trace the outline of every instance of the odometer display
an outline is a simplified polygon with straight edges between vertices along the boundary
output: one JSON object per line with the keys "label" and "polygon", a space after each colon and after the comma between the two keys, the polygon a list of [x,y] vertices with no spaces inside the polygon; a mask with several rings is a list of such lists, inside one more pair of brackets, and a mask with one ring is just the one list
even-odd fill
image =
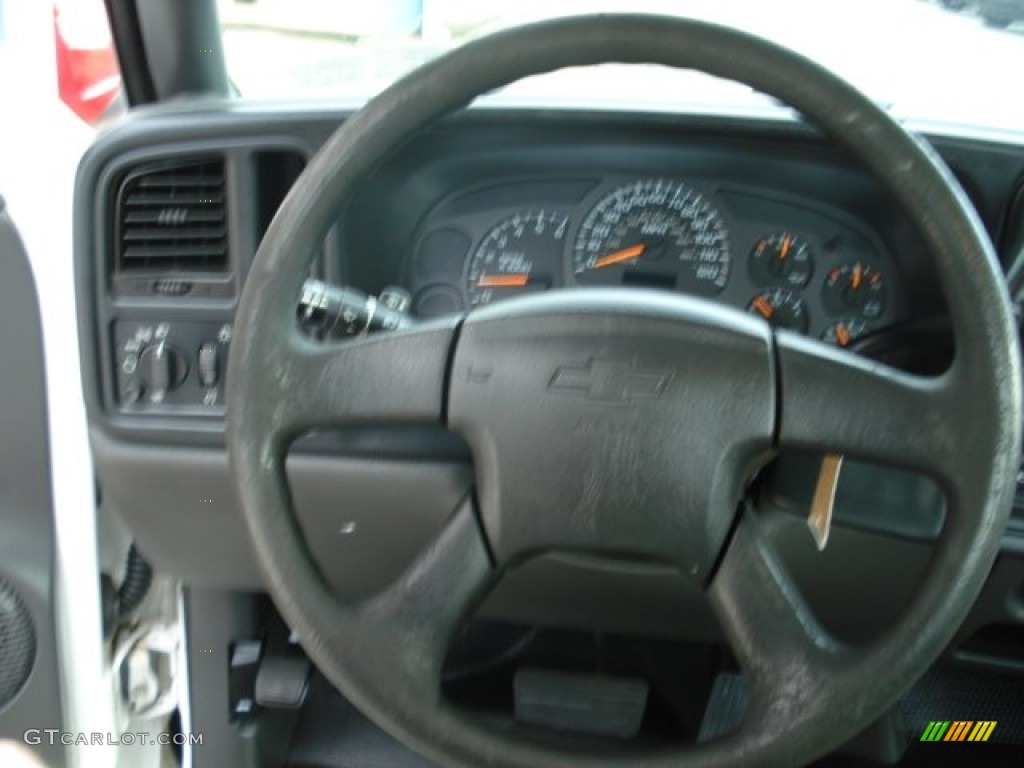
{"label": "odometer display", "polygon": [[719,211],[700,193],[679,182],[655,179],[639,181],[619,187],[598,202],[582,223],[572,250],[571,271],[574,280],[585,285],[628,285],[667,288],[705,297],[718,295],[728,284],[731,262],[727,231]]}

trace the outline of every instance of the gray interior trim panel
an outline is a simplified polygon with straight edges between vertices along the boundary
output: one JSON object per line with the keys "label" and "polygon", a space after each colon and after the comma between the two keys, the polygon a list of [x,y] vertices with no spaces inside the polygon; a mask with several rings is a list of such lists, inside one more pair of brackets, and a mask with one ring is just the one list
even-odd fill
{"label": "gray interior trim panel", "polygon": [[[6,708],[0,703],[0,737],[22,741],[26,729],[59,728],[63,721],[56,640],[54,576],[54,532],[43,345],[39,303],[31,268],[20,237],[0,197],[0,329],[0,359],[4,360],[0,375],[0,507],[0,577],[17,592],[32,618],[36,645],[35,663],[24,686]],[[30,748],[49,766],[63,766],[67,759],[63,746],[48,744],[44,733],[42,744]],[[0,642],[0,648],[10,653],[13,647]]]}

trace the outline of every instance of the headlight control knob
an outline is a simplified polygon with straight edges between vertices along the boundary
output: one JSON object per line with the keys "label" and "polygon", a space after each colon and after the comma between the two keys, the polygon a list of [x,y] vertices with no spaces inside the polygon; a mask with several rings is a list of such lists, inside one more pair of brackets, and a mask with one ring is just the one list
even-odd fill
{"label": "headlight control knob", "polygon": [[174,347],[164,341],[146,347],[140,355],[138,369],[145,383],[146,399],[152,403],[161,403],[169,392],[180,386],[186,378],[188,371],[188,364],[184,355]]}

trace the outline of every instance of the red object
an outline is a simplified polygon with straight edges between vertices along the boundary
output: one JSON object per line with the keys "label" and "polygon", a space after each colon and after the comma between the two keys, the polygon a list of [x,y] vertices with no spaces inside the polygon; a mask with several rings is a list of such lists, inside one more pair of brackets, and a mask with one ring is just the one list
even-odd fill
{"label": "red object", "polygon": [[[89,124],[97,122],[107,111],[120,93],[122,86],[119,67],[107,25],[105,8],[97,0],[94,11],[102,16],[87,19],[88,25],[83,24],[82,12],[62,14],[59,1],[54,5],[54,21],[59,97],[76,115]],[[96,27],[100,22],[105,34],[95,35]]]}

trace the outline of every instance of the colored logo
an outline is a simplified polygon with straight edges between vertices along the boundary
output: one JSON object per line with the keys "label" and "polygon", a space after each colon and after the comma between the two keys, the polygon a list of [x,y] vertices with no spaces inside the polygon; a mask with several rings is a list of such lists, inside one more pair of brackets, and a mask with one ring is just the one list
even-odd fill
{"label": "colored logo", "polygon": [[988,741],[998,721],[931,721],[922,734],[920,741],[975,742]]}

